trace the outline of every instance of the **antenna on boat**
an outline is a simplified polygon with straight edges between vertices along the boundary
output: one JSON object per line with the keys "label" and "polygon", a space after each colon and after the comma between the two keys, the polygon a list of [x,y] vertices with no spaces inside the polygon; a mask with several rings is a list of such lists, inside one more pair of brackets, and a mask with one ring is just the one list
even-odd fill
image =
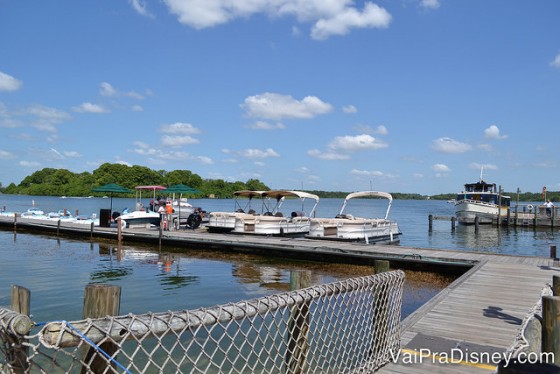
{"label": "antenna on boat", "polygon": [[483,174],[483,166],[481,166],[480,179],[481,183],[483,180],[483,176],[482,178]]}

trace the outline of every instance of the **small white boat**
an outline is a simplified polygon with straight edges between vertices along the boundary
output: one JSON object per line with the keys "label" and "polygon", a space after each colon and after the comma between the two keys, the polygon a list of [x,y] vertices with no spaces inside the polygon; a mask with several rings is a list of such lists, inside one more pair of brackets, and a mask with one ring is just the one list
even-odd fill
{"label": "small white boat", "polygon": [[491,224],[498,221],[499,217],[503,218],[507,217],[507,212],[510,206],[511,197],[502,195],[495,183],[488,183],[483,180],[481,171],[480,181],[473,183],[468,183],[464,185],[464,190],[456,195],[455,212],[457,220],[460,224],[474,224],[477,218],[479,224]]}
{"label": "small white boat", "polygon": [[[258,213],[252,208],[252,203],[254,198],[262,198],[263,191],[240,190],[233,193],[235,204],[233,212],[213,212],[209,213],[209,220],[207,224],[208,231],[213,232],[228,232],[233,230],[235,226],[236,217],[241,217],[245,214],[254,215]],[[244,204],[241,202],[243,201],[247,202]],[[261,211],[259,214],[263,212],[261,207]]]}
{"label": "small white boat", "polygon": [[142,191],[153,191],[153,199],[155,199],[156,191],[162,191],[166,189],[164,186],[154,185],[149,185],[147,186],[139,186],[135,187],[136,191],[136,209],[131,212],[124,212],[118,216],[122,228],[127,228],[137,226],[147,226],[154,225],[158,226],[161,222],[161,217],[160,213],[145,209],[141,201],[142,197]]}
{"label": "small white boat", "polygon": [[[310,231],[306,237],[313,239],[320,239],[344,241],[363,241],[367,243],[376,242],[381,242],[389,244],[395,244],[399,243],[401,234],[397,222],[388,219],[392,204],[392,195],[386,192],[372,191],[353,192],[346,196],[339,214],[334,218],[311,218]],[[384,198],[388,200],[388,206],[384,218],[361,218],[345,213],[349,200],[359,198]]]}
{"label": "small white boat", "polygon": [[[264,235],[293,236],[303,236],[309,232],[310,221],[309,217],[313,215],[320,198],[316,195],[300,191],[278,190],[270,190],[262,193],[264,213],[259,215],[254,214],[242,213],[235,217],[235,224],[234,233]],[[300,199],[303,207],[305,200],[313,200],[314,204],[308,213],[302,210],[298,211],[292,211],[290,215],[285,216],[280,210],[283,202],[287,199],[293,199],[295,198]],[[275,205],[271,206],[274,201]]]}
{"label": "small white boat", "polygon": [[32,218],[47,218],[47,216],[44,211],[37,208],[30,208],[25,212],[21,213],[21,217]]}

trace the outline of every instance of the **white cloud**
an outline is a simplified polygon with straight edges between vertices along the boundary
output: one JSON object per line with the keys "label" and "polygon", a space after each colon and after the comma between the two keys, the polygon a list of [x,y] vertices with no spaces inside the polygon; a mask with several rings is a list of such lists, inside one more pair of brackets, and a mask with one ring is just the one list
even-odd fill
{"label": "white cloud", "polygon": [[144,110],[142,106],[138,105],[133,105],[131,108],[132,111],[135,112],[142,112]]}
{"label": "white cloud", "polygon": [[388,27],[392,17],[384,8],[370,2],[366,2],[363,11],[350,7],[346,7],[338,12],[326,18],[322,18],[317,21],[312,28],[311,35],[313,39],[320,40],[324,40],[334,35],[345,35],[349,33],[351,29],[374,28],[384,28]]}
{"label": "white cloud", "polygon": [[389,147],[387,144],[371,136],[366,134],[354,136],[344,136],[336,137],[327,147],[332,150],[355,151],[365,150],[372,149],[380,149]]}
{"label": "white cloud", "polygon": [[256,158],[260,159],[272,157],[279,157],[279,155],[277,152],[270,148],[269,148],[265,150],[255,149],[248,149],[241,151],[241,155],[247,158]]}
{"label": "white cloud", "polygon": [[558,54],[557,54],[555,58],[550,64],[551,66],[556,68],[560,68],[560,53]]}
{"label": "white cloud", "polygon": [[498,127],[495,125],[491,125],[491,126],[484,130],[485,137],[491,139],[505,139],[508,137],[505,135],[500,135],[500,131]]}
{"label": "white cloud", "polygon": [[447,173],[451,171],[451,170],[447,165],[443,164],[435,164],[432,166],[432,170],[439,173]]}
{"label": "white cloud", "polygon": [[446,153],[461,153],[469,151],[472,149],[471,145],[457,141],[447,137],[443,137],[433,141],[432,146],[433,149],[439,152]]}
{"label": "white cloud", "polygon": [[357,113],[358,110],[357,109],[354,105],[346,105],[348,106],[343,106],[343,108],[342,109],[344,113],[351,114]]}
{"label": "white cloud", "polygon": [[164,0],[171,13],[176,15],[180,23],[187,25],[196,29],[202,29],[224,24],[239,18],[247,18],[256,14],[265,14],[272,17],[293,16],[299,23],[312,23],[311,37],[321,40],[334,35],[346,35],[351,29],[366,28],[383,28],[388,26],[391,20],[391,15],[383,8],[370,2],[366,2],[364,8],[360,10],[353,6],[353,2],[349,0],[312,1],[306,0],[258,0],[242,1],[220,0]]}
{"label": "white cloud", "polygon": [[352,169],[350,173],[354,175],[362,176],[379,177],[383,177],[384,175],[384,173],[380,171],[369,171],[356,169]]}
{"label": "white cloud", "polygon": [[421,0],[421,2],[420,6],[424,8],[436,9],[440,7],[440,5],[439,0]]}
{"label": "white cloud", "polygon": [[21,88],[22,84],[22,82],[11,76],[7,74],[0,71],[0,91],[15,91]]}
{"label": "white cloud", "polygon": [[63,155],[68,158],[75,158],[82,157],[82,156],[79,152],[75,151],[62,151]]}
{"label": "white cloud", "polygon": [[152,18],[154,16],[147,10],[147,6],[145,2],[146,1],[138,0],[129,0],[134,10],[140,15]]}
{"label": "white cloud", "polygon": [[163,146],[178,147],[186,145],[194,144],[198,144],[200,142],[199,140],[187,135],[188,136],[175,136],[165,135],[161,137],[161,142]]}
{"label": "white cloud", "polygon": [[482,170],[480,169],[489,170],[498,170],[498,168],[496,165],[492,164],[486,164],[474,163],[474,162],[469,164],[469,168],[475,170]]}
{"label": "white cloud", "polygon": [[286,127],[283,123],[278,122],[274,124],[264,121],[256,121],[256,122],[247,126],[249,128],[255,130],[281,130],[286,129]]}
{"label": "white cloud", "polygon": [[82,113],[97,113],[95,114],[107,113],[110,111],[104,107],[103,106],[87,102],[85,102],[86,103],[82,103],[80,106],[72,108],[74,111]]}
{"label": "white cloud", "polygon": [[22,160],[17,164],[20,165],[22,167],[35,168],[40,166],[40,163],[32,161],[28,161]]}
{"label": "white cloud", "polygon": [[[134,91],[122,92],[113,87],[110,83],[106,82],[102,82],[100,85],[100,95],[107,97],[120,97],[124,96],[139,100],[143,100],[146,96]],[[151,91],[148,90],[146,94],[151,96]]]}
{"label": "white cloud", "polygon": [[176,134],[198,134],[202,131],[189,123],[185,123],[177,122],[176,123],[170,124],[165,124],[160,127],[161,131],[165,133]]}
{"label": "white cloud", "polygon": [[314,96],[308,96],[298,101],[291,96],[268,92],[263,94],[247,97],[241,106],[246,112],[248,116],[252,117],[277,120],[284,118],[292,118],[307,119],[312,118],[318,115],[327,113],[332,110],[332,105],[324,102]]}
{"label": "white cloud", "polygon": [[388,130],[387,129],[384,125],[381,125],[376,128],[375,133],[381,135],[386,135],[388,134]]}
{"label": "white cloud", "polygon": [[13,158],[16,156],[12,153],[4,150],[0,150],[0,159],[6,160],[9,159]]}
{"label": "white cloud", "polygon": [[106,82],[102,82],[100,85],[100,95],[110,97],[118,95],[117,94],[117,92],[112,85]]}
{"label": "white cloud", "polygon": [[307,152],[310,156],[320,159],[327,160],[347,160],[351,157],[345,154],[344,154],[332,152],[322,152],[316,149],[312,149]]}

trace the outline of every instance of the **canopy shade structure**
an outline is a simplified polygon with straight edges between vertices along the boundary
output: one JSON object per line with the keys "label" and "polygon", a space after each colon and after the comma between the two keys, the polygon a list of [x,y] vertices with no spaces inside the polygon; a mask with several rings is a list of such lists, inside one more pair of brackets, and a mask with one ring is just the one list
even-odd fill
{"label": "canopy shade structure", "polygon": [[184,194],[191,193],[195,194],[197,193],[201,193],[201,191],[183,184],[177,184],[169,187],[165,190],[165,193],[175,193]]}
{"label": "canopy shade structure", "polygon": [[190,194],[188,193],[194,194],[201,193],[201,191],[186,185],[182,184],[176,184],[169,187],[165,190],[165,193],[174,194],[179,194],[178,207],[179,221],[181,218],[181,203],[182,195],[185,194]]}
{"label": "canopy shade structure", "polygon": [[110,208],[112,213],[112,202],[113,194],[116,193],[132,193],[133,191],[131,190],[114,183],[110,183],[102,186],[97,187],[92,189],[93,192],[99,192],[108,193],[110,194],[111,204]]}

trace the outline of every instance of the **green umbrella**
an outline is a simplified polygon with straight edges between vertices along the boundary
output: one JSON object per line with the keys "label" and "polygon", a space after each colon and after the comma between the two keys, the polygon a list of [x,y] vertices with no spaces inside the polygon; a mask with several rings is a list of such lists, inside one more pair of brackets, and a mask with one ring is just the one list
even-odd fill
{"label": "green umbrella", "polygon": [[131,190],[114,183],[111,183],[92,189],[93,192],[99,192],[108,193],[110,194],[111,202],[111,213],[112,211],[112,202],[113,194],[116,193],[132,193],[133,191]]}
{"label": "green umbrella", "polygon": [[179,216],[179,221],[181,217],[181,202],[182,194],[184,194],[193,193],[191,194],[201,193],[201,191],[183,184],[175,184],[165,189],[165,193],[175,194],[175,193],[179,194],[178,206],[179,210],[178,212]]}

